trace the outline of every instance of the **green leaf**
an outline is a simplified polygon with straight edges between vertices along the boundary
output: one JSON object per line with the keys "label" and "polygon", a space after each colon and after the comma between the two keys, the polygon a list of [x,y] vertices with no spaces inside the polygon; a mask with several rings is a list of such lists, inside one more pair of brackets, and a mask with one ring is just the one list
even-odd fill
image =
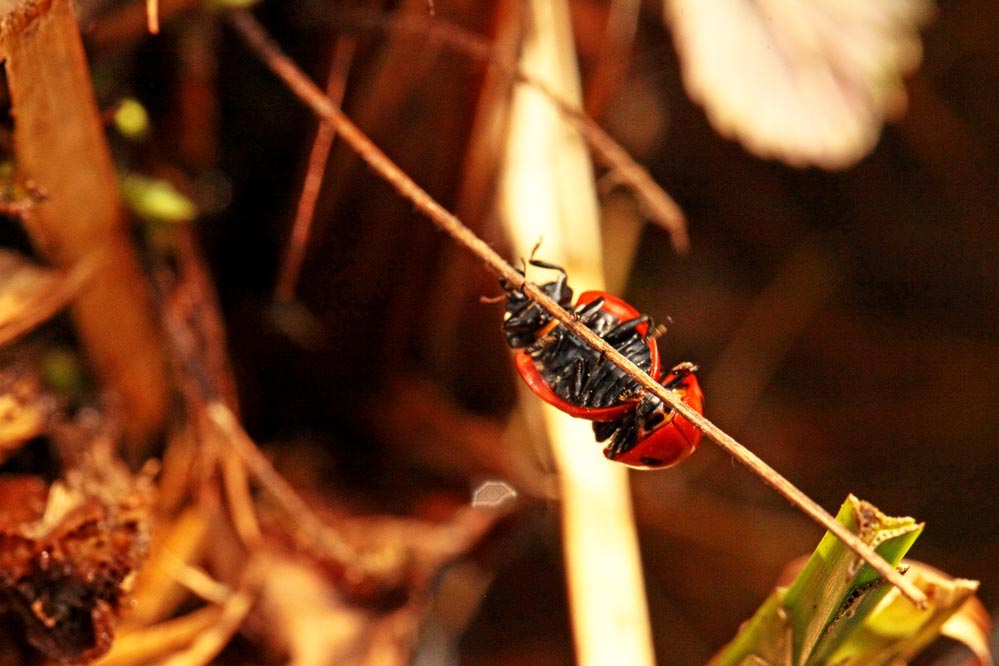
{"label": "green leaf", "polygon": [[114,126],[122,136],[132,140],[142,140],[148,135],[150,126],[148,114],[142,104],[134,98],[126,98],[120,103],[113,116]]}
{"label": "green leaf", "polygon": [[[977,581],[955,579],[918,562],[911,562],[907,576],[911,576],[918,587],[925,592],[930,600],[930,607],[926,610],[919,610],[894,589],[890,590],[865,623],[858,627],[830,653],[827,662],[843,666],[876,666],[906,663],[940,636],[946,623],[957,614],[973,613],[975,606],[965,603],[972,600],[978,585]],[[991,655],[979,655],[983,663],[991,663]],[[987,646],[988,629],[982,635],[983,644]]]}
{"label": "green leaf", "polygon": [[198,211],[193,202],[175,189],[169,182],[130,173],[121,178],[120,187],[125,204],[138,216],[145,221],[166,224],[189,222],[197,216]]}
{"label": "green leaf", "polygon": [[[891,588],[876,572],[832,534],[827,533],[792,584],[785,588],[776,588],[749,622],[744,625],[733,641],[714,657],[711,666],[743,666],[749,664],[765,664],[769,666],[810,666],[827,663],[828,658],[870,615]],[[908,517],[888,517],[872,505],[851,495],[842,506],[836,519],[872,547],[893,566],[897,566],[924,527]]]}
{"label": "green leaf", "polygon": [[67,400],[74,401],[81,399],[89,387],[86,374],[76,354],[69,349],[60,347],[48,350],[42,359],[41,368],[42,379],[47,387]]}

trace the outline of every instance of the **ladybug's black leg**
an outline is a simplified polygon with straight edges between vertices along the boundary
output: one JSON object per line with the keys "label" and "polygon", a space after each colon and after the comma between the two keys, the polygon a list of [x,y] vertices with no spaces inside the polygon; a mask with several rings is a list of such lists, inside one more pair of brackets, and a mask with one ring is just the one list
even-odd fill
{"label": "ladybug's black leg", "polygon": [[604,299],[601,297],[574,310],[573,314],[582,322],[587,323],[601,312],[600,311],[604,304]]}
{"label": "ladybug's black leg", "polygon": [[651,319],[650,322],[650,329],[646,337],[656,340],[668,332],[668,327],[660,323],[660,324],[651,325]]}
{"label": "ladybug's black leg", "polygon": [[555,389],[558,385],[557,393],[574,404],[586,406],[585,401],[581,400],[581,394],[596,360],[596,355],[590,350],[579,345],[574,337],[564,333],[556,343],[544,350],[543,373]]}
{"label": "ladybug's black leg", "polygon": [[636,330],[638,326],[648,323],[651,327],[652,321],[648,315],[641,315],[641,316],[618,324],[603,336],[609,342],[617,339],[621,339],[633,333],[637,336]]}
{"label": "ladybug's black leg", "polygon": [[557,279],[544,285],[544,292],[563,307],[567,308],[571,305],[573,290],[567,285],[567,274],[562,267],[546,262],[534,259],[532,252],[532,257],[530,261],[530,265],[540,268],[557,271],[559,275]]}
{"label": "ladybug's black leg", "polygon": [[563,271],[558,278],[554,281],[545,285],[545,290],[546,294],[558,303],[564,308],[568,308],[571,304],[573,291],[567,284],[567,276]]}
{"label": "ladybug's black leg", "polygon": [[[514,347],[524,346],[534,339],[534,335],[545,325],[546,321],[535,311],[530,308],[526,308],[510,315],[502,324],[502,330]],[[512,344],[515,339],[519,344]]]}
{"label": "ladybug's black leg", "polygon": [[568,376],[569,399],[574,403],[578,403],[579,399],[587,373],[585,357],[577,356],[571,361]]}
{"label": "ladybug's black leg", "polygon": [[670,370],[675,376],[665,387],[671,390],[682,388],[688,377],[692,374],[697,371],[698,367],[694,364],[689,362],[682,362]]}
{"label": "ladybug's black leg", "polygon": [[665,421],[667,414],[666,409],[661,408],[655,410],[646,418],[642,424],[643,429],[648,432],[654,431],[656,429]]}
{"label": "ladybug's black leg", "polygon": [[608,452],[608,457],[616,457],[634,448],[637,443],[637,423],[634,415],[630,415],[622,420],[621,424],[612,437]]}
{"label": "ladybug's black leg", "polygon": [[[520,293],[516,285],[510,282],[505,278],[500,277],[499,280],[501,286],[506,292]],[[522,268],[516,268],[515,271],[523,277],[526,277],[526,266]]]}
{"label": "ladybug's black leg", "polygon": [[564,275],[566,272],[563,267],[541,260],[533,258],[533,252],[531,258],[529,261],[530,265],[540,268],[558,271]]}
{"label": "ladybug's black leg", "polygon": [[593,422],[593,429],[596,441],[601,442],[612,436],[619,426],[619,421],[611,421],[607,422]]}
{"label": "ladybug's black leg", "polygon": [[621,396],[627,393],[635,381],[626,375],[622,375],[614,381],[609,381],[604,389],[598,392],[594,397],[594,401],[601,405],[609,405],[614,404],[620,401]]}
{"label": "ladybug's black leg", "polygon": [[666,405],[658,398],[650,394],[645,394],[641,400],[635,412],[636,418],[636,423],[640,425],[642,429],[649,431],[654,430],[668,414],[672,412],[672,408]]}
{"label": "ladybug's black leg", "polygon": [[595,405],[594,396],[595,393],[610,380],[611,367],[601,355],[591,371],[584,385],[581,390],[580,401],[583,406],[591,406]]}
{"label": "ladybug's black leg", "polygon": [[651,354],[647,342],[636,337],[629,340],[624,344],[616,348],[620,353],[629,359],[645,372],[649,371],[651,367]]}
{"label": "ladybug's black leg", "polygon": [[560,347],[565,336],[558,333],[559,329],[555,329],[547,334],[535,340],[529,345],[525,347],[525,351],[532,356],[536,356],[543,352],[551,356],[560,353]]}

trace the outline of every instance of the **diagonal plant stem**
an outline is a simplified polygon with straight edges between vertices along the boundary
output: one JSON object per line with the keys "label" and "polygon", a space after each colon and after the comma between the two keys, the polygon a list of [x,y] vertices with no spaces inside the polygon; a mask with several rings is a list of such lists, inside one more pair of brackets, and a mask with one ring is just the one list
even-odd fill
{"label": "diagonal plant stem", "polygon": [[[284,253],[274,293],[275,301],[288,302],[293,300],[302,269],[306,250],[314,220],[316,205],[326,171],[326,164],[336,136],[336,127],[326,122],[320,122],[317,128],[291,231]],[[339,38],[335,43],[327,81],[326,96],[339,106],[345,92],[347,75],[357,47],[357,38],[350,35]]]}
{"label": "diagonal plant stem", "polygon": [[282,52],[252,15],[244,10],[233,10],[228,15],[229,21],[257,55],[289,88],[323,120],[336,126],[338,133],[372,169],[443,231],[482,260],[490,269],[540,305],[575,335],[597,350],[645,389],[667,404],[807,515],[841,540],[918,607],[926,608],[926,595],[882,558],[867,544],[839,523],[817,503],[748,449],[670,392],[581,323],[517,270],[409,177],[328,99],[318,87]]}

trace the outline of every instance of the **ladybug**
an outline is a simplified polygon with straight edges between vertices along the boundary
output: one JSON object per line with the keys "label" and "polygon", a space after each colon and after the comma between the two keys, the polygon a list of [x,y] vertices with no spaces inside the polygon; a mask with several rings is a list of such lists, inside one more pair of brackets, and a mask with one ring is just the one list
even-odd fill
{"label": "ladybug", "polygon": [[[502,330],[510,346],[517,351],[514,365],[532,391],[546,402],[575,417],[591,420],[597,441],[609,441],[603,452],[608,459],[639,469],[652,469],[668,467],[683,461],[695,451],[701,439],[700,431],[658,398],[646,392],[619,368],[564,327],[544,309],[507,281],[500,280],[506,294],[506,310]],[[650,318],[616,296],[600,291],[584,291],[572,305],[573,292],[562,267],[532,259],[530,265],[559,272],[556,279],[540,286],[543,292],[658,382],[662,373],[658,349]],[[681,363],[673,368],[660,382],[699,413],[703,413],[703,395],[695,376],[696,366],[690,363]]]}
{"label": "ladybug", "polygon": [[[647,393],[640,398],[632,411],[613,421],[593,423],[594,433],[598,442],[610,440],[603,452],[608,459],[639,469],[652,469],[668,467],[680,463],[691,455],[698,447],[702,434],[697,428],[654,395]],[[673,368],[661,382],[665,388],[679,395],[682,401],[699,413],[703,414],[703,394],[695,376],[696,366],[690,363],[681,363]]]}
{"label": "ladybug", "polygon": [[[509,345],[518,350],[514,365],[531,390],[546,402],[575,417],[596,421],[611,421],[625,416],[633,409],[640,389],[635,381],[564,327],[546,311],[507,282],[502,285],[507,292],[506,315],[502,329]],[[585,291],[571,307],[573,290],[568,286],[565,271],[560,267],[533,259],[531,265],[558,271],[557,279],[540,286],[544,292],[563,307],[571,310],[580,321],[656,380],[661,372],[658,350],[655,337],[649,335],[651,319],[616,296],[599,291]]]}

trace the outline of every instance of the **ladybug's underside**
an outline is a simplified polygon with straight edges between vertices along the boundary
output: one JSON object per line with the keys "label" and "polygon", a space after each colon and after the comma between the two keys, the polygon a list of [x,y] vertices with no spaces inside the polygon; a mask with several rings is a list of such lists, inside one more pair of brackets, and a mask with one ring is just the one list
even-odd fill
{"label": "ladybug's underside", "polygon": [[[637,383],[587,344],[562,326],[557,326],[528,349],[539,372],[555,393],[573,405],[598,408],[607,407],[634,399],[639,392]],[[653,366],[648,342],[636,330],[637,325],[648,321],[647,316],[621,323],[614,316],[601,310],[595,310],[583,322],[647,374]]]}
{"label": "ladybug's underside", "polygon": [[[549,313],[512,284],[500,281],[507,293],[505,318],[502,329],[509,345],[520,351],[515,359],[518,371],[531,389],[542,399],[570,415],[591,420],[598,441],[609,441],[603,452],[610,459],[638,468],[658,468],[676,464],[691,454],[699,442],[700,434],[690,423],[656,397],[643,392],[636,381],[556,320]],[[661,381],[657,342],[650,334],[652,323],[649,317],[615,296],[601,292],[583,292],[573,308],[572,295],[565,272],[556,266],[532,259],[531,265],[558,271],[558,278],[541,286],[542,291],[565,309],[571,309],[579,321],[655,380]],[[697,368],[688,362],[676,366],[661,383],[700,413],[703,398],[693,373]]]}

